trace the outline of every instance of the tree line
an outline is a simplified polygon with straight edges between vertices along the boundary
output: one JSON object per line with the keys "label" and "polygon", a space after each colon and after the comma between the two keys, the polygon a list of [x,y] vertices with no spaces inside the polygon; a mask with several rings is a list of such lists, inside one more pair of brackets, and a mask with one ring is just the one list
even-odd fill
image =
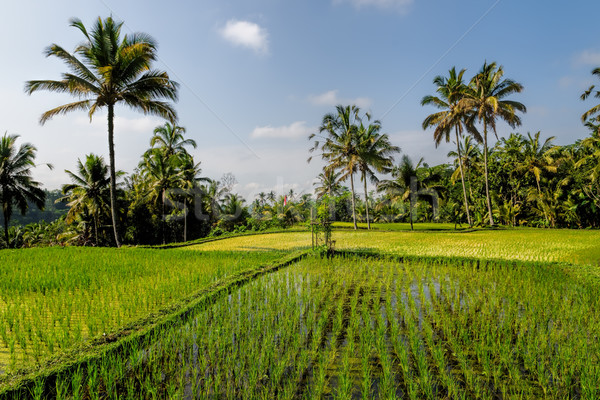
{"label": "tree line", "polygon": [[[55,43],[46,48],[45,55],[63,60],[68,69],[59,80],[31,80],[24,85],[27,93],[46,91],[71,94],[77,100],[46,111],[40,118],[41,125],[55,116],[85,110],[91,120],[99,109],[107,109],[108,163],[100,156],[91,153],[78,160],[76,171],[66,171],[72,183],[63,186],[59,200],[69,206],[65,217],[53,223],[10,229],[10,221],[16,211],[24,214],[30,207],[44,208],[46,193],[31,176],[37,150],[31,143],[17,145],[18,136],[6,133],[0,140],[0,199],[3,211],[4,233],[0,245],[7,247],[47,244],[107,245],[168,243],[227,232],[287,227],[311,219],[317,204],[325,200],[331,209],[331,219],[351,221],[356,230],[358,222],[389,222],[444,221],[471,226],[496,224],[578,228],[598,227],[600,199],[600,103],[584,113],[581,120],[590,130],[590,136],[569,146],[554,146],[554,137],[543,139],[540,132],[497,137],[497,123],[504,122],[512,128],[518,127],[527,107],[511,97],[524,89],[520,83],[504,77],[504,67],[488,62],[468,81],[464,79],[465,70],[451,69],[447,75],[434,78],[435,94],[423,97],[421,104],[439,109],[423,121],[423,130],[433,129],[433,144],[453,141],[457,149],[448,154],[455,162],[431,167],[421,159],[415,162],[407,154],[396,160],[401,151],[382,130],[382,123],[353,105],[340,105],[324,116],[317,132],[311,135],[310,160],[317,155],[326,163],[315,187],[316,199],[309,195],[261,193],[250,203],[232,191],[235,180],[231,174],[218,181],[201,176],[201,167],[186,149],[197,145],[185,136],[185,128],[177,124],[177,114],[171,102],[177,100],[179,85],[164,72],[151,67],[157,57],[155,40],[146,34],[121,35],[122,23],[109,18],[97,20],[89,30],[78,18],[70,22],[85,38],[72,54]],[[121,104],[167,121],[157,127],[135,171],[128,176],[117,169],[114,153],[114,128],[115,106]],[[582,94],[582,101],[590,97],[600,98],[600,92],[593,86]],[[600,78],[600,67],[591,72]]]}

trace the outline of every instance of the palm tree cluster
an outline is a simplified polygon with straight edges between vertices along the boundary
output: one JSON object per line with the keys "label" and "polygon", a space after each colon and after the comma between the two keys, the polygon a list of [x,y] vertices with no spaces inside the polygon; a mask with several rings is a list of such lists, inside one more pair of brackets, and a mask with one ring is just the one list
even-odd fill
{"label": "palm tree cluster", "polygon": [[[444,139],[448,143],[454,130],[457,147],[463,134],[468,133],[478,142],[483,144],[483,152],[485,187],[485,196],[490,227],[494,225],[489,180],[489,165],[488,161],[489,151],[488,131],[493,131],[497,139],[497,120],[503,120],[513,128],[522,124],[520,118],[516,112],[526,112],[526,107],[520,103],[505,98],[524,89],[522,85],[512,80],[503,78],[504,72],[503,67],[493,63],[485,62],[481,69],[467,84],[463,82],[464,69],[457,73],[455,66],[450,70],[448,79],[439,75],[434,80],[439,96],[425,96],[421,103],[425,105],[431,104],[443,110],[427,117],[423,123],[423,129],[434,127],[434,141],[437,145]],[[468,223],[472,225],[464,179],[461,151],[459,146],[457,150],[459,168],[463,190],[464,209],[467,215]],[[483,130],[482,135],[477,128],[478,123]]]}
{"label": "palm tree cluster", "polygon": [[18,135],[8,135],[6,132],[0,139],[0,203],[2,207],[2,213],[4,225],[4,246],[10,246],[9,229],[10,220],[12,216],[14,208],[18,209],[22,215],[26,213],[31,203],[41,209],[43,208],[45,200],[45,193],[41,188],[41,184],[32,179],[31,175],[37,150],[33,145],[26,143],[17,147],[16,142],[19,137]]}
{"label": "palm tree cluster", "polygon": [[[369,205],[367,186],[367,180],[375,184],[380,181],[375,172],[386,173],[391,172],[393,165],[393,154],[400,151],[399,147],[392,145],[388,135],[381,132],[381,122],[377,120],[371,121],[371,116],[368,112],[361,116],[359,107],[355,105],[349,106],[337,105],[335,113],[326,114],[323,118],[319,129],[319,133],[311,134],[308,140],[315,140],[309,152],[320,151],[320,156],[327,163],[321,176],[326,187],[320,190],[321,195],[326,193],[330,195],[335,184],[350,179],[352,214],[354,229],[357,229],[356,197],[355,192],[354,175],[358,173],[364,187],[366,221],[370,230]],[[307,161],[312,161],[312,155]]]}
{"label": "palm tree cluster", "polygon": [[[510,97],[523,91],[522,84],[504,77],[504,67],[488,62],[467,82],[464,69],[451,68],[447,76],[434,77],[435,94],[423,97],[421,104],[438,108],[421,123],[424,130],[432,128],[434,145],[453,140],[457,150],[447,153],[455,162],[431,167],[421,159],[416,163],[406,154],[396,165],[393,158],[401,151],[382,130],[382,124],[354,105],[340,105],[323,117],[317,132],[309,136],[311,157],[320,156],[325,165],[315,184],[316,201],[308,194],[261,192],[248,207],[244,198],[232,192],[236,180],[228,173],[220,181],[202,177],[200,165],[188,150],[196,147],[196,142],[187,138],[171,102],[178,99],[178,85],[163,71],[153,69],[157,46],[155,40],[145,33],[121,34],[122,22],[100,17],[89,29],[77,18],[70,21],[84,38],[72,53],[53,43],[44,52],[63,61],[69,70],[58,80],[33,80],[26,82],[25,92],[46,91],[71,94],[76,100],[42,113],[41,124],[58,115],[85,110],[91,121],[99,110],[107,109],[108,164],[103,157],[92,153],[77,161],[76,170],[65,170],[72,183],[63,185],[60,199],[68,208],[65,217],[56,222],[32,224],[24,228],[10,225],[15,211],[23,214],[33,207],[44,208],[46,193],[31,176],[37,148],[28,143],[17,146],[18,136],[5,134],[0,141],[0,196],[4,229],[0,247],[65,244],[106,245],[165,243],[233,231],[285,228],[312,218],[320,203],[328,205],[331,219],[351,221],[356,230],[359,222],[381,222],[450,221],[471,226],[503,224],[554,227],[600,227],[600,105],[594,105],[580,117],[591,135],[568,146],[554,146],[555,137],[542,138],[541,132],[524,135],[514,132],[499,138],[498,125],[502,121],[512,128],[518,127],[527,107]],[[128,176],[116,168],[114,139],[115,131],[115,107],[120,104],[166,120],[156,128],[136,170]],[[600,91],[593,85],[581,95],[582,100],[600,99]],[[362,182],[363,198],[357,197],[356,177]],[[591,75],[600,78],[600,68],[595,68]]]}

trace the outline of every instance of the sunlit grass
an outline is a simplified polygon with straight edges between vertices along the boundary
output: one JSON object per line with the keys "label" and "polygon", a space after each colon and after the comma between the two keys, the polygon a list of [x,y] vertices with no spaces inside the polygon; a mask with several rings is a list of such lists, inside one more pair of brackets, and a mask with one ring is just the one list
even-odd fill
{"label": "sunlit grass", "polygon": [[[522,229],[506,230],[449,231],[431,232],[416,231],[412,232],[374,230],[370,231],[334,230],[333,237],[337,249],[365,249],[392,254],[412,256],[440,256],[549,262],[564,262],[572,264],[597,266],[600,259],[600,231],[577,230]],[[236,250],[240,251],[263,250],[288,250],[300,248],[309,248],[311,244],[311,236],[309,231],[303,232],[279,233],[232,238],[182,248],[182,249],[211,251],[218,250]]]}
{"label": "sunlit grass", "polygon": [[597,398],[600,393],[599,344],[597,338],[600,318],[596,284],[575,281],[558,269],[536,264],[493,262],[481,267],[476,263],[461,265],[451,262],[402,262],[392,259],[339,258],[331,260],[312,257],[272,274],[265,275],[198,311],[192,321],[182,326],[166,326],[154,335],[150,348],[133,343],[122,351],[58,379],[55,387],[64,389],[65,396],[76,393],[85,398],[233,398],[256,399],[336,398],[481,399],[507,398],[530,399]]}
{"label": "sunlit grass", "polygon": [[237,272],[259,266],[281,257],[282,252],[208,252],[196,253],[173,250],[74,248],[57,248],[8,250],[0,251],[0,371],[25,366],[59,350],[63,350],[90,337],[103,334],[178,300],[195,293],[212,282]]}

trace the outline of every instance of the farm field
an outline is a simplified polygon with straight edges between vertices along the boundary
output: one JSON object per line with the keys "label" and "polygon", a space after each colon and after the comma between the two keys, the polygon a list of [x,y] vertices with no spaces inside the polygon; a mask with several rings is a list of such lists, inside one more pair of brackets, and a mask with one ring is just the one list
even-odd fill
{"label": "farm field", "polygon": [[534,264],[490,263],[481,269],[474,264],[458,266],[451,262],[402,262],[392,259],[337,258],[332,260],[310,257],[282,270],[263,276],[198,312],[192,321],[182,326],[167,327],[154,335],[149,349],[132,345],[123,352],[58,378],[55,384],[58,393],[76,392],[81,398],[135,398],[140,393],[148,393],[158,398],[271,398],[294,399],[404,398],[411,399],[577,398],[592,399],[600,395],[600,345],[594,333],[600,331],[599,303],[596,285],[576,284],[559,270]]}
{"label": "farm field", "polygon": [[172,318],[140,337],[116,336],[114,346],[95,352],[83,362],[45,367],[58,354],[120,330],[129,323],[151,323],[155,311],[166,308],[175,316],[187,297],[239,273],[282,261],[311,247],[309,231],[235,237],[171,249],[131,248],[116,249],[52,248],[0,252],[0,359],[4,374],[0,378],[0,399],[27,398],[108,398],[172,398],[380,398],[439,399],[556,398],[593,399],[600,395],[600,360],[592,355],[600,354],[600,306],[597,294],[600,284],[600,231],[518,229],[461,231],[424,229],[413,232],[377,227],[373,231],[336,229],[332,236],[341,255],[330,260],[312,255],[245,281],[241,287],[231,286],[190,310],[182,320]]}
{"label": "farm field", "polygon": [[202,288],[229,275],[267,263],[281,256],[281,252],[260,253],[220,252],[187,253],[173,250],[76,248],[60,248],[5,250],[0,252],[0,371],[10,370],[41,361],[46,355],[65,349],[88,338],[108,333],[125,324],[192,294]]}
{"label": "farm field", "polygon": [[[560,262],[583,265],[597,265],[600,260],[600,231],[568,230],[518,229],[514,230],[436,231],[418,231],[413,232],[373,230],[365,231],[335,230],[333,236],[337,249],[365,250],[411,256],[468,257],[482,259],[495,259],[549,262]],[[181,250],[221,251],[226,250],[250,251],[257,250],[292,250],[311,247],[311,237],[302,231],[290,233],[275,233],[266,235],[244,236],[185,247]]]}

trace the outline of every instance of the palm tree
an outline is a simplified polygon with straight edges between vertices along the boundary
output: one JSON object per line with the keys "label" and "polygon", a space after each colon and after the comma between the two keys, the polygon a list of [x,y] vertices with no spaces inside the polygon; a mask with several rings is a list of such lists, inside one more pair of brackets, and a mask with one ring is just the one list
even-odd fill
{"label": "palm tree", "polygon": [[179,184],[181,185],[182,189],[186,191],[188,195],[184,195],[184,242],[187,242],[187,227],[188,205],[188,200],[189,194],[193,193],[198,187],[199,182],[208,181],[208,178],[198,176],[201,174],[200,162],[195,164],[193,157],[186,152],[178,156],[179,162],[180,175]]}
{"label": "palm tree", "polygon": [[154,129],[154,134],[150,142],[151,147],[153,148],[158,145],[158,147],[163,149],[164,153],[167,158],[179,153],[188,153],[184,146],[191,146],[196,149],[197,145],[193,139],[184,139],[184,135],[186,131],[185,128],[167,122],[163,125],[159,126]]}
{"label": "palm tree", "polygon": [[46,193],[40,188],[41,184],[31,178],[31,170],[35,165],[34,161],[37,149],[33,145],[26,143],[17,148],[16,142],[19,137],[18,135],[8,135],[6,132],[0,139],[0,202],[2,207],[4,222],[4,233],[6,245],[9,246],[9,233],[8,228],[14,205],[18,208],[22,215],[26,213],[29,207],[29,201],[40,209],[44,208]]}
{"label": "palm tree", "polygon": [[494,225],[489,187],[488,160],[488,129],[492,130],[497,138],[496,121],[499,117],[513,127],[521,125],[521,118],[516,115],[517,111],[525,113],[527,108],[521,103],[503,99],[512,94],[521,92],[524,88],[521,84],[509,79],[503,79],[504,71],[502,66],[497,66],[495,62],[489,64],[485,62],[478,74],[473,77],[458,104],[459,108],[475,114],[475,118],[483,125],[484,171],[486,198],[490,226]]}
{"label": "palm tree", "polygon": [[147,197],[156,207],[161,201],[162,209],[162,227],[163,245],[166,241],[166,210],[165,208],[168,194],[167,190],[174,188],[179,186],[181,175],[177,169],[175,164],[171,158],[165,158],[159,149],[152,149],[146,152],[139,166],[143,173],[149,184]]}
{"label": "palm tree", "polygon": [[[584,123],[594,131],[596,132],[600,132],[600,125],[597,124],[600,120],[600,104],[597,104],[583,114],[581,118],[583,123]],[[600,98],[600,90],[595,90],[595,85],[591,85],[581,96],[581,100],[585,100],[593,93],[594,98]],[[599,78],[600,78],[600,67],[592,70],[592,74]]]}
{"label": "palm tree", "polygon": [[523,161],[515,167],[518,170],[534,176],[536,182],[538,194],[541,194],[541,189],[540,184],[541,176],[544,171],[554,173],[557,171],[557,167],[551,153],[554,149],[552,142],[556,138],[553,136],[548,138],[540,145],[540,132],[538,131],[533,137],[528,133],[528,137],[524,141],[523,154]]}
{"label": "palm tree", "polygon": [[[69,176],[73,183],[64,185],[63,184],[62,191],[65,197],[56,200],[57,202],[64,201],[68,201],[69,210],[67,214],[66,222],[71,223],[76,220],[77,216],[83,213],[87,213],[92,217],[94,226],[95,244],[98,245],[99,241],[98,229],[100,224],[100,219],[102,215],[110,215],[110,179],[108,169],[103,157],[92,154],[87,155],[84,163],[78,159],[77,170],[78,173],[74,173],[69,170],[64,170]],[[120,170],[117,175],[123,174]]]}
{"label": "palm tree", "polygon": [[[370,224],[367,185],[367,177],[373,184],[377,184],[379,180],[375,174],[375,171],[382,173],[387,173],[391,172],[394,159],[392,154],[400,152],[400,148],[391,144],[388,134],[380,134],[381,126],[381,122],[377,120],[365,127],[362,122],[359,129],[358,166],[364,186],[365,202],[365,211],[368,229],[370,229]],[[366,116],[369,121],[370,117],[367,112]]]}
{"label": "palm tree", "polygon": [[326,195],[330,197],[334,196],[339,194],[341,190],[341,186],[339,183],[339,178],[341,174],[331,169],[324,169],[318,176],[318,181],[313,184],[318,187],[315,188],[315,194],[317,195],[317,199],[319,199]]}
{"label": "palm tree", "polygon": [[[321,136],[322,144],[320,140],[315,141],[313,147],[309,149],[311,153],[320,148],[322,151],[321,156],[327,163],[326,170],[340,170],[342,175],[339,179],[343,181],[350,177],[351,187],[351,198],[354,229],[357,229],[355,199],[355,192],[353,176],[358,170],[358,123],[360,123],[359,109],[356,105],[348,106],[337,105],[336,108],[337,113],[330,113],[325,115],[319,128],[319,134],[325,133],[327,136]],[[315,138],[318,134],[310,134],[309,140]],[[312,161],[312,156],[308,158],[308,162]]]}
{"label": "palm tree", "polygon": [[414,218],[413,211],[414,206],[413,199],[415,196],[414,190],[419,190],[415,188],[417,171],[421,166],[423,159],[420,159],[416,166],[413,163],[409,156],[404,155],[401,160],[400,164],[392,169],[392,175],[393,179],[381,181],[378,186],[378,190],[386,192],[392,201],[404,201],[409,198],[409,215],[411,227],[411,230],[414,230],[413,222]]}
{"label": "palm tree", "polygon": [[427,116],[422,125],[424,130],[430,127],[434,126],[434,141],[437,148],[443,139],[449,143],[453,129],[456,137],[457,153],[457,157],[462,185],[464,205],[469,226],[473,226],[470,214],[466,190],[464,169],[460,144],[460,138],[463,134],[464,130],[468,130],[479,143],[483,140],[474,126],[474,114],[468,110],[457,107],[466,90],[466,86],[462,79],[466,69],[459,70],[458,75],[454,66],[449,72],[449,77],[438,76],[434,78],[433,82],[437,87],[438,97],[429,95],[424,97],[421,102],[422,106],[431,104],[442,111]]}
{"label": "palm tree", "polygon": [[[481,152],[477,144],[476,144],[471,136],[464,136],[462,140],[457,147],[460,149],[461,156],[459,158],[458,152],[454,151],[448,152],[447,156],[456,158],[456,160],[462,162],[463,169],[465,177],[465,182],[468,184],[469,194],[468,198],[473,199],[472,183],[471,174],[472,170],[477,168],[481,163]],[[457,181],[461,171],[457,168],[450,178],[453,185]]]}
{"label": "palm tree", "polygon": [[148,34],[138,33],[121,37],[122,22],[116,22],[110,17],[103,20],[99,18],[89,32],[79,19],[72,19],[70,25],[78,29],[85,37],[85,41],[76,48],[73,54],[54,44],[46,48],[46,56],[54,56],[65,62],[71,72],[64,73],[61,80],[34,80],[26,82],[25,91],[29,94],[41,90],[70,94],[79,100],[59,106],[42,114],[40,123],[43,124],[56,115],[78,110],[86,110],[90,119],[100,109],[107,107],[111,210],[115,242],[118,248],[121,244],[117,222],[116,173],[114,146],[114,105],[121,103],[147,114],[156,115],[175,122],[176,112],[169,103],[162,100],[176,100],[178,84],[170,80],[167,73],[151,69],[152,63],[156,58],[156,43]]}

